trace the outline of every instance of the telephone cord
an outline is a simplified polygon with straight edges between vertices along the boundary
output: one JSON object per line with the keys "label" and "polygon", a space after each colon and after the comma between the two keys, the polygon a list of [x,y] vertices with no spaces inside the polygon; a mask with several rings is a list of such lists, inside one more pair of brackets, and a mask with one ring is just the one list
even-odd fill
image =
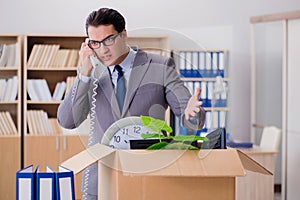
{"label": "telephone cord", "polygon": [[[90,129],[88,141],[88,147],[90,147],[91,146],[93,141],[94,131],[95,127],[94,127],[96,115],[95,108],[96,110],[96,99],[98,84],[98,80],[95,78],[93,78],[93,87],[91,99],[90,119]],[[87,168],[84,173],[83,193],[83,199],[81,200],[87,200],[88,181],[89,179],[90,174],[89,173],[89,169]]]}

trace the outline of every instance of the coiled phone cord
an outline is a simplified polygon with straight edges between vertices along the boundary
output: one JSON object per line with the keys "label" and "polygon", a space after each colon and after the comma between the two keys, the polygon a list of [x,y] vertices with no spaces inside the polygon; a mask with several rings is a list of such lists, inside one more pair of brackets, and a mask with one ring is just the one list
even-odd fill
{"label": "coiled phone cord", "polygon": [[[91,99],[90,119],[90,129],[88,141],[88,147],[92,146],[94,133],[95,127],[94,127],[96,116],[96,111],[95,113],[96,105],[96,98],[98,85],[98,81],[97,79],[93,77],[93,87]],[[87,200],[87,196],[88,184],[90,173],[89,168],[87,168],[84,173],[83,193],[83,197],[82,200]]]}

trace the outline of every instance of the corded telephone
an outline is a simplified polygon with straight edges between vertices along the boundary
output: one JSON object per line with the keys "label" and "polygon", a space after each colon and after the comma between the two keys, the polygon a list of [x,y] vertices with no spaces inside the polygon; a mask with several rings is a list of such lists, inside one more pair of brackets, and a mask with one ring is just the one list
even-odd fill
{"label": "corded telephone", "polygon": [[102,76],[105,71],[107,67],[100,61],[96,55],[97,54],[93,55],[92,55],[89,57],[93,67],[93,69],[91,75],[92,73],[91,77],[95,80],[98,81],[101,76]]}
{"label": "corded telephone", "polygon": [[[95,118],[96,112],[95,114],[96,104],[96,98],[98,85],[98,81],[105,71],[107,67],[100,61],[95,53],[94,55],[89,56],[90,61],[93,67],[91,75],[91,78],[93,82],[93,89],[91,99],[90,118],[90,129],[88,143],[88,147],[90,147],[92,145],[94,133],[94,128]],[[83,200],[87,200],[88,180],[90,175],[89,170],[90,169],[86,169],[84,173],[83,193]],[[86,41],[86,43],[88,39],[87,37]]]}

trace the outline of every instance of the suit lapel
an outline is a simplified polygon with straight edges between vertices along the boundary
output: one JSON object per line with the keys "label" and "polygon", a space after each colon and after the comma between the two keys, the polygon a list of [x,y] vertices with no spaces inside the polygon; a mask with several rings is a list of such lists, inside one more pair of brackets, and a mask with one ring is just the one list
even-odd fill
{"label": "suit lapel", "polygon": [[111,104],[111,106],[112,112],[115,118],[115,119],[119,119],[121,117],[121,113],[117,100],[111,80],[109,72],[109,70],[106,70],[106,71],[100,79],[99,81],[99,85],[104,94],[107,99]]}
{"label": "suit lapel", "polygon": [[128,90],[127,88],[125,99],[122,113],[121,117],[125,117],[125,115],[127,112],[129,108],[129,106],[136,92],[140,85],[142,80],[144,77],[147,70],[149,66],[150,60],[148,60],[148,58],[145,52],[139,50],[137,53],[130,76],[129,82],[128,85]]}

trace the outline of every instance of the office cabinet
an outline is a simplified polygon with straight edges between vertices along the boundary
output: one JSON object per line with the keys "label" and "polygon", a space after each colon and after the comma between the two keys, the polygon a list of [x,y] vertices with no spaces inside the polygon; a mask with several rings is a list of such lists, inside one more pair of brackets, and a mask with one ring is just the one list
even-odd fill
{"label": "office cabinet", "polygon": [[15,172],[21,168],[21,134],[22,130],[21,125],[21,108],[22,104],[21,83],[21,35],[0,35],[0,158],[1,162],[0,169],[0,199],[7,200],[15,199]]}
{"label": "office cabinet", "polygon": [[[27,166],[32,164],[35,166],[39,165],[41,170],[45,170],[46,166],[50,166],[53,170],[57,171],[60,164],[61,163],[69,158],[82,151],[86,148],[87,138],[86,136],[72,135],[62,136],[55,136],[29,136],[25,137],[24,160],[25,161],[24,165]],[[76,195],[75,193],[76,199],[81,197],[81,184],[82,174],[80,173],[75,175],[75,189]]]}
{"label": "office cabinet", "polygon": [[[55,90],[58,83],[65,81],[67,85],[72,83],[67,82],[77,75],[78,59],[78,53],[82,42],[84,41],[85,37],[81,35],[24,35],[24,50],[23,95],[24,99],[23,110],[24,153],[23,151],[24,161],[24,167],[32,164],[35,166],[39,165],[41,170],[45,170],[46,166],[50,166],[53,170],[58,170],[58,166],[66,159],[85,149],[85,142],[83,141],[86,136],[72,135],[63,135],[62,131],[51,126],[50,121],[55,120],[58,127],[56,116],[58,107],[61,102],[63,97],[60,99],[53,99]],[[77,174],[75,177],[76,199],[81,197],[81,174]],[[32,95],[32,87],[35,91],[41,91],[41,93],[36,93],[37,96]],[[31,80],[39,80],[40,82],[36,82],[32,84]],[[44,80],[44,86],[40,80]],[[70,88],[65,88],[65,92],[69,89]],[[44,98],[48,95],[48,99]]]}

